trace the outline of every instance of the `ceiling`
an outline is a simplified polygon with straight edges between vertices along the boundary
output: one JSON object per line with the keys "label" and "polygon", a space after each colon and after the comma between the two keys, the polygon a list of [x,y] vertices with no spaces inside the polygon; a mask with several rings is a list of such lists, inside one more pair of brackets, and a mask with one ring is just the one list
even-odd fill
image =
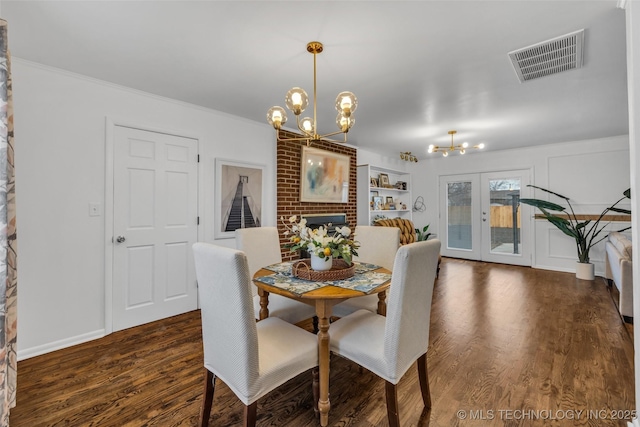
{"label": "ceiling", "polygon": [[[324,52],[317,56],[318,126],[321,134],[335,131],[335,95],[349,89],[357,95],[359,103],[355,124],[348,136],[349,144],[393,157],[409,150],[421,160],[438,154],[427,154],[428,144],[449,144],[448,130],[458,130],[454,142],[485,143],[488,151],[629,134],[628,125],[624,10],[617,8],[615,0],[601,1],[283,1],[0,1],[0,15],[9,22],[9,46],[13,56],[144,91],[266,123],[266,111],[273,105],[283,105],[286,91],[296,85],[313,94],[313,56],[306,52],[306,43],[315,39],[324,43]],[[584,28],[584,67],[520,84],[507,53]],[[295,123],[292,113],[286,126]]]}

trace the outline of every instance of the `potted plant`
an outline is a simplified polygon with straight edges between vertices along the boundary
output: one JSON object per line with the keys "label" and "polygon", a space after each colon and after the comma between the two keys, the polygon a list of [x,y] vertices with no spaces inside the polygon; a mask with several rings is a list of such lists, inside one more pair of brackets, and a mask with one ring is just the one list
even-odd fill
{"label": "potted plant", "polygon": [[347,226],[335,228],[335,232],[331,236],[328,232],[331,222],[326,226],[321,226],[314,229],[307,227],[307,220],[303,218],[298,223],[296,215],[289,217],[289,224],[285,222],[284,217],[280,218],[286,229],[284,235],[289,238],[289,243],[284,246],[292,251],[304,249],[309,253],[311,260],[311,268],[319,271],[331,269],[333,258],[341,258],[349,265],[351,265],[353,256],[358,256],[357,250],[359,247],[359,243],[353,240],[351,229]]}
{"label": "potted plant", "polygon": [[[630,210],[616,207],[624,198],[630,198],[630,189],[626,190],[621,198],[612,205],[604,209],[600,215],[594,220],[589,219],[580,221],[575,212],[568,197],[534,185],[528,186],[550,194],[566,201],[567,207],[546,200],[523,198],[519,202],[538,208],[547,220],[567,235],[574,238],[577,247],[578,261],[576,272],[576,277],[580,279],[593,280],[594,276],[594,266],[590,262],[589,252],[592,247],[607,237],[607,233],[601,235],[604,229],[610,222],[602,223],[603,218],[607,213],[612,212],[631,214]],[[631,227],[627,227],[617,231],[625,231]]]}
{"label": "potted plant", "polygon": [[415,228],[416,234],[416,240],[419,241],[426,241],[430,237],[432,233],[428,232],[429,226],[429,224],[425,225],[422,230]]}

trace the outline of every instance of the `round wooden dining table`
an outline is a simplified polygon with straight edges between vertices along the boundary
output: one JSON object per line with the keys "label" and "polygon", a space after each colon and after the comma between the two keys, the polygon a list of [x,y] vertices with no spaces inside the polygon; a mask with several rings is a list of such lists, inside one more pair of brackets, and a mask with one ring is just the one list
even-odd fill
{"label": "round wooden dining table", "polygon": [[[337,304],[351,298],[374,294],[378,294],[378,314],[386,315],[386,292],[391,282],[391,272],[383,267],[379,267],[366,272],[356,272],[353,279],[358,279],[358,275],[364,275],[368,273],[382,273],[389,277],[365,292],[359,290],[342,287],[335,284],[337,282],[313,282],[316,288],[302,293],[295,292],[260,280],[266,276],[277,275],[269,265],[269,269],[263,268],[254,273],[253,282],[257,287],[260,298],[260,307],[259,320],[269,317],[268,302],[269,294],[272,293],[280,295],[314,306],[318,320],[319,387],[319,398],[316,406],[320,416],[320,425],[324,427],[328,425],[328,414],[330,409],[329,392],[330,348],[330,337],[329,332],[332,307]],[[281,266],[289,266],[292,262],[283,262]]]}

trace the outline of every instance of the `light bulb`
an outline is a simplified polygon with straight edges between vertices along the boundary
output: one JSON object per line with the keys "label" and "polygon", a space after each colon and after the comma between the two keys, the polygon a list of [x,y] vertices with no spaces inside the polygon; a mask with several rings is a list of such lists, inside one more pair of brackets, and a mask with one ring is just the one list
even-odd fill
{"label": "light bulb", "polygon": [[432,144],[430,145],[429,145],[428,149],[428,153],[433,153],[434,151],[434,145]]}
{"label": "light bulb", "polygon": [[308,95],[303,89],[298,87],[294,87],[288,91],[285,97],[285,103],[288,108],[296,115],[300,114],[307,108],[308,104]]}
{"label": "light bulb", "polygon": [[462,145],[462,147],[466,149],[468,146],[469,145],[468,142],[464,142]]}
{"label": "light bulb", "polygon": [[337,95],[336,102],[336,109],[347,118],[356,110],[357,106],[357,98],[352,92],[346,91]]}
{"label": "light bulb", "polygon": [[306,132],[310,134],[313,134],[314,130],[313,124],[313,120],[309,117],[306,117],[302,119],[301,124],[302,129]]}
{"label": "light bulb", "polygon": [[355,122],[355,118],[346,116],[341,113],[339,113],[336,119],[336,123],[338,127],[342,132],[347,133],[352,126],[353,126]]}
{"label": "light bulb", "polygon": [[485,148],[485,144],[483,143],[479,144],[477,147],[480,149],[481,149]]}
{"label": "light bulb", "polygon": [[446,151],[443,152],[443,157],[448,157],[448,152]]}
{"label": "light bulb", "polygon": [[267,115],[267,119],[268,123],[272,125],[276,129],[280,129],[282,125],[286,124],[287,118],[286,113],[283,108],[278,106],[274,106],[268,110]]}
{"label": "light bulb", "polygon": [[462,155],[465,154],[466,150],[464,148],[460,150],[460,154]]}

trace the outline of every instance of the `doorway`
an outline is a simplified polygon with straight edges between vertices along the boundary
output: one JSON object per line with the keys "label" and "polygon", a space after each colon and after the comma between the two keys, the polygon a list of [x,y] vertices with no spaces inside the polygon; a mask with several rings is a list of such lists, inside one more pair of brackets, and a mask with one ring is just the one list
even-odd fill
{"label": "doorway", "polygon": [[112,125],[112,181],[113,186],[112,201],[111,253],[111,292],[107,297],[107,312],[110,306],[112,332],[190,311],[197,308],[197,289],[191,247],[197,241],[198,169],[198,143],[196,139],[118,125]]}
{"label": "doorway", "polygon": [[442,255],[450,257],[518,265],[531,266],[531,220],[521,217],[520,197],[529,197],[530,170],[507,171],[444,176],[440,177],[440,228],[439,233],[442,238]]}

